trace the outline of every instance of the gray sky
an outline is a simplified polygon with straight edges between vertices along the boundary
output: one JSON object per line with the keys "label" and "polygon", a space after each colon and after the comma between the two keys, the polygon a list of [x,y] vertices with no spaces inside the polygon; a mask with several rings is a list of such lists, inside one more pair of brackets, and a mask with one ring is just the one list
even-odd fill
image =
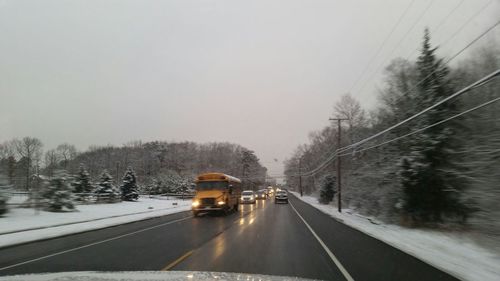
{"label": "gray sky", "polygon": [[[131,140],[226,141],[238,143],[256,151],[257,155],[273,174],[282,173],[282,162],[298,144],[307,143],[308,132],[326,127],[335,101],[350,89],[411,0],[373,1],[317,1],[313,0],[253,1],[124,1],[24,1],[0,1],[0,142],[14,137],[37,136],[50,149],[63,142],[73,143],[81,150],[92,144],[122,144]],[[471,16],[490,0],[465,0],[436,33],[432,31],[461,0],[417,0],[360,82],[354,88],[352,93],[367,108],[375,107],[377,88],[381,84],[380,67],[392,57],[408,57],[419,46],[424,26],[430,27],[433,45],[444,42]],[[441,56],[451,55],[500,18],[500,1],[492,0],[490,5],[455,37],[438,51]],[[484,42],[495,40],[500,34],[498,27]],[[416,26],[408,32],[428,5],[431,5]]]}

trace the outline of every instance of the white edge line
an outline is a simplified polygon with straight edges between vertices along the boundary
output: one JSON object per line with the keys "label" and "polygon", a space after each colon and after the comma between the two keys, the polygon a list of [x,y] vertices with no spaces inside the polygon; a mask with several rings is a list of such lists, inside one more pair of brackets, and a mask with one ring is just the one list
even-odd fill
{"label": "white edge line", "polygon": [[298,216],[303,222],[317,240],[335,264],[339,269],[344,276],[348,281],[354,281],[354,280],[351,276],[336,257],[330,250],[317,234],[314,231],[311,227],[299,213],[295,208],[291,202],[290,201],[290,205],[295,212]]}
{"label": "white edge line", "polygon": [[85,248],[104,243],[122,238],[129,236],[146,231],[167,225],[178,222],[186,220],[192,218],[192,216],[187,217],[171,221],[161,224],[150,227],[136,231],[121,235],[103,240],[74,248],[58,252],[48,255],[33,259],[19,263],[0,268],[0,271],[20,266],[26,264],[49,258],[55,256],[75,251]]}
{"label": "white edge line", "polygon": [[296,196],[302,202],[312,207],[331,218],[347,227],[348,227],[368,236],[378,241],[396,249],[426,264],[427,265],[439,270],[459,280],[464,280],[464,278],[457,273],[445,267],[427,260],[421,255],[417,255],[416,253],[412,252],[412,250],[404,247],[399,244],[392,242],[388,239],[386,239],[381,236],[376,236],[371,233],[363,228],[353,224],[351,225],[342,219],[335,216],[323,210],[308,202],[301,199]]}

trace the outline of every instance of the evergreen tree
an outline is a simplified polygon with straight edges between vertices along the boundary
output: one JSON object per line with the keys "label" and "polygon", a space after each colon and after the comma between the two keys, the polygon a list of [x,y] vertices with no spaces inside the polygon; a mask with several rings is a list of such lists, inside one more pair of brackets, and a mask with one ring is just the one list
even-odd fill
{"label": "evergreen tree", "polygon": [[69,183],[69,178],[65,171],[56,171],[54,177],[44,184],[40,195],[44,201],[47,205],[47,210],[56,212],[61,211],[65,208],[72,210],[75,208],[73,202],[73,196],[71,191],[72,189]]}
{"label": "evergreen tree", "polygon": [[98,201],[103,201],[111,203],[116,202],[120,200],[120,195],[119,193],[113,185],[113,179],[111,175],[106,171],[108,170],[104,170],[101,175],[100,180],[96,189],[95,192],[98,196]]}
{"label": "evergreen tree", "polygon": [[321,186],[320,193],[319,203],[324,204],[329,204],[333,199],[336,192],[335,190],[336,182],[336,178],[332,175],[327,175],[322,178],[322,180],[320,186]]}
{"label": "evergreen tree", "polygon": [[74,182],[72,184],[74,188],[73,192],[78,193],[87,193],[92,192],[93,188],[92,184],[91,183],[90,176],[89,174],[83,165],[80,165],[78,173],[74,178]]}
{"label": "evergreen tree", "polygon": [[[435,222],[442,221],[444,216],[451,217],[459,216],[464,219],[468,210],[461,200],[461,194],[465,186],[465,182],[460,175],[460,168],[453,159],[453,151],[460,147],[460,140],[452,136],[460,128],[456,122],[449,122],[443,125],[433,127],[411,138],[406,144],[410,150],[409,154],[402,156],[400,164],[400,173],[402,180],[404,201],[403,210],[414,222]],[[417,95],[412,97],[416,108],[426,108],[454,93],[448,77],[448,70],[435,55],[435,48],[431,48],[429,33],[427,29],[425,32],[422,50],[417,62],[418,79],[422,81],[419,85]],[[454,101],[445,103],[427,113],[417,120],[416,128],[421,128],[433,124],[454,114],[458,102]]]}
{"label": "evergreen tree", "polygon": [[123,200],[131,201],[132,200],[137,200],[138,198],[137,186],[135,173],[131,167],[129,167],[125,173],[124,177],[123,178],[123,183],[121,187],[122,197]]}

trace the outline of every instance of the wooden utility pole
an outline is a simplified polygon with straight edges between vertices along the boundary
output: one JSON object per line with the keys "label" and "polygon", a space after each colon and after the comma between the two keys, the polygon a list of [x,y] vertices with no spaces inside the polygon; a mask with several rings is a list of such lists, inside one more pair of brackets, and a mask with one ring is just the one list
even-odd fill
{"label": "wooden utility pole", "polygon": [[[337,181],[338,208],[338,212],[342,212],[341,201],[341,159],[340,155],[336,155],[336,171],[337,177],[336,181]],[[341,121],[346,120],[350,120],[346,118],[329,118],[329,120],[333,121],[337,121],[338,127],[337,152],[337,154],[339,154],[339,150],[341,147]]]}
{"label": "wooden utility pole", "polygon": [[302,198],[303,194],[302,183],[301,166],[301,158],[300,156],[298,161],[299,171],[299,185],[300,195]]}
{"label": "wooden utility pole", "polygon": [[118,180],[119,174],[119,170],[120,162],[118,161],[116,161],[116,170],[115,179],[118,186],[119,184],[119,178]]}

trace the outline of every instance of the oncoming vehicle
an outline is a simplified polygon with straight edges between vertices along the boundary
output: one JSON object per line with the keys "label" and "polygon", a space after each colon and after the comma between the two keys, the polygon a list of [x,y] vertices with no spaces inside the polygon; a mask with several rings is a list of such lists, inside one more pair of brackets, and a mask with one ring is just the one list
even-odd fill
{"label": "oncoming vehicle", "polygon": [[276,204],[282,202],[288,204],[288,196],[286,191],[282,190],[278,191],[277,190],[275,197],[275,202]]}
{"label": "oncoming vehicle", "polygon": [[192,203],[192,211],[194,216],[196,216],[201,212],[224,212],[226,213],[232,210],[237,211],[239,202],[238,201],[241,194],[241,181],[237,178],[221,173],[206,173],[198,176],[195,182],[196,184],[195,189],[196,193]]}
{"label": "oncoming vehicle", "polygon": [[267,189],[269,196],[272,196],[274,192],[274,190],[272,186],[268,186],[270,187],[267,187]]}
{"label": "oncoming vehicle", "polygon": [[258,191],[257,191],[256,195],[256,199],[267,199],[267,191],[265,190],[260,190]]}
{"label": "oncoming vehicle", "polygon": [[240,202],[243,204],[248,203],[255,204],[256,202],[255,194],[254,191],[250,190],[246,190],[241,193],[241,197]]}

